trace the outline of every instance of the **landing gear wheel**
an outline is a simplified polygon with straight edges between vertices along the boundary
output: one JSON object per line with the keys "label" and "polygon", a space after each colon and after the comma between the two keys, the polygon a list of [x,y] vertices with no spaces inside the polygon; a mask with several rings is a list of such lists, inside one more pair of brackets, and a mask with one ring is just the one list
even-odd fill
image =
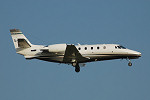
{"label": "landing gear wheel", "polygon": [[128,66],[132,66],[132,63],[130,62],[129,61]]}
{"label": "landing gear wheel", "polygon": [[75,71],[78,72],[80,72],[80,67],[75,67]]}
{"label": "landing gear wheel", "polygon": [[131,59],[127,57],[128,62],[129,60],[128,66],[130,66],[131,68],[132,64],[130,60]]}

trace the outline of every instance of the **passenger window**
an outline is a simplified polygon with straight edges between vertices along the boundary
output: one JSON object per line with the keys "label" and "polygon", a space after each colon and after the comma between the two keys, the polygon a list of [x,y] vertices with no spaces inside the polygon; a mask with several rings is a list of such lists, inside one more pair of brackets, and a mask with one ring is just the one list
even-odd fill
{"label": "passenger window", "polygon": [[85,50],[87,50],[87,47],[85,47]]}
{"label": "passenger window", "polygon": [[78,49],[79,50],[81,50],[80,46]]}
{"label": "passenger window", "polygon": [[91,47],[91,50],[93,50],[93,47]]}
{"label": "passenger window", "polygon": [[100,47],[97,47],[98,50]]}
{"label": "passenger window", "polygon": [[103,49],[106,49],[106,46],[104,46]]}

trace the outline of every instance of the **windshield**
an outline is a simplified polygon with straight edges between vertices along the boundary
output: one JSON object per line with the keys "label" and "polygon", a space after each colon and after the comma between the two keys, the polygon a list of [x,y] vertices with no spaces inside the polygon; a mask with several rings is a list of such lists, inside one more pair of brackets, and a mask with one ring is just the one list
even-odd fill
{"label": "windshield", "polygon": [[119,47],[122,49],[127,49],[125,47],[121,46]]}
{"label": "windshield", "polygon": [[115,46],[116,49],[126,49],[126,48],[120,45],[119,46]]}

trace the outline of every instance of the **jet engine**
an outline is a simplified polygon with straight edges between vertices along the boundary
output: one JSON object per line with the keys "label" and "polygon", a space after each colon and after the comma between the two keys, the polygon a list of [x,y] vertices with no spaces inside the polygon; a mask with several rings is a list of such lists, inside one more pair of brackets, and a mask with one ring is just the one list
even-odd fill
{"label": "jet engine", "polygon": [[65,53],[65,52],[67,45],[68,44],[53,44],[55,45],[50,45],[48,46],[48,50],[49,52],[58,53]]}

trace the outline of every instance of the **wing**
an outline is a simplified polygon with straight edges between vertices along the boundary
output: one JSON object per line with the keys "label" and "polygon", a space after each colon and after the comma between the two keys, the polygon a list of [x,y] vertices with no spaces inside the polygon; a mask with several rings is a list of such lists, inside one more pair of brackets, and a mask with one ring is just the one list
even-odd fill
{"label": "wing", "polygon": [[65,63],[70,62],[84,62],[89,59],[84,57],[79,53],[79,52],[75,46],[76,45],[67,45],[64,57],[63,62],[67,62]]}

